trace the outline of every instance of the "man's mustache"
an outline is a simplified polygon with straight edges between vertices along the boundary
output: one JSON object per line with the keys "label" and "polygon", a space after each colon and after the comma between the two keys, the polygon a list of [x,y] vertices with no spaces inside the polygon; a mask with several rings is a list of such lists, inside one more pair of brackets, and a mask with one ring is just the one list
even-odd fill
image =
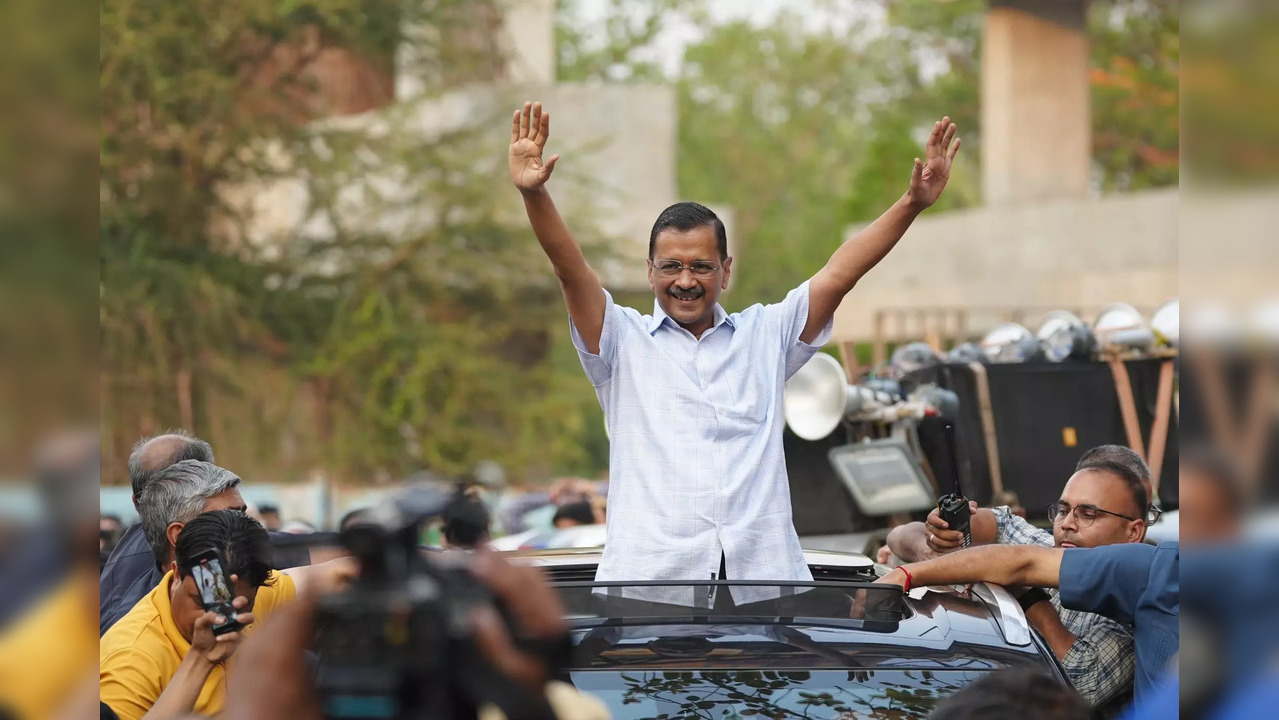
{"label": "man's mustache", "polygon": [[668,290],[668,294],[680,300],[690,300],[697,299],[703,296],[705,291],[700,287],[684,290],[672,287]]}

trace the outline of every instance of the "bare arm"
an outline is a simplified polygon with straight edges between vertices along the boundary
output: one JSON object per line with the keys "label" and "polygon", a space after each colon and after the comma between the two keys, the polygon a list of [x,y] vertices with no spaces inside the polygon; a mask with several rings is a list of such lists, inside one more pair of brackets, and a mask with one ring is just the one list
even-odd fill
{"label": "bare arm", "polygon": [[1063,660],[1076,641],[1076,636],[1067,629],[1062,623],[1055,607],[1049,602],[1038,602],[1026,611],[1026,616],[1031,625],[1043,636],[1059,660]]}
{"label": "bare arm", "polygon": [[1008,546],[995,545],[967,549],[915,564],[894,569],[878,581],[906,585],[909,571],[912,586],[943,585],[990,582],[1008,586],[1057,587],[1059,583],[1059,573],[1063,549],[1032,546]]}
{"label": "bare arm", "polygon": [[895,556],[905,562],[919,562],[934,557],[927,545],[927,533],[923,522],[911,522],[899,526],[890,531],[885,542]]}
{"label": "bare arm", "polygon": [[155,702],[143,717],[143,720],[167,720],[185,717],[192,711],[208,676],[215,665],[207,660],[201,652],[188,652],[180,664],[178,669]]}
{"label": "bare arm", "polygon": [[843,298],[865,274],[888,254],[920,213],[936,201],[948,180],[951,164],[960,145],[955,136],[956,127],[947,116],[936,123],[928,140],[925,163],[916,158],[908,192],[869,226],[840,246],[827,263],[809,282],[810,299],[808,320],[799,338],[805,342],[812,342],[831,318]]}
{"label": "bare arm", "polygon": [[545,186],[559,157],[555,154],[543,163],[542,156],[549,133],[549,112],[543,112],[541,103],[525,103],[522,109],[516,111],[512,119],[510,157],[511,180],[521,192],[529,221],[543,250],[552,264],[572,320],[590,352],[597,355],[604,322],[605,300],[603,288],[598,277],[588,264],[580,248],[560,215]]}
{"label": "bare arm", "polygon": [[[897,527],[890,531],[886,541],[893,553],[906,562],[919,562],[959,549],[962,545],[962,535],[957,531],[949,530],[947,523],[940,518],[939,512],[935,508],[929,515],[926,522],[912,522]],[[991,509],[977,508],[975,502],[970,501],[970,541],[972,545],[983,545],[996,543],[998,530],[997,519]]]}

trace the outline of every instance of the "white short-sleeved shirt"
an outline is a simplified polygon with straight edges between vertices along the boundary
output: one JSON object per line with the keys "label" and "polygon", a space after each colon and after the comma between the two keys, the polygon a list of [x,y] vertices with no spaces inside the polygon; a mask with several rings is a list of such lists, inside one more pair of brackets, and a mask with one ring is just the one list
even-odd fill
{"label": "white short-sleeved shirt", "polygon": [[[755,305],[729,316],[717,303],[712,326],[699,340],[668,317],[655,300],[652,316],[615,304],[608,292],[599,354],[590,353],[570,320],[573,342],[606,416],[611,441],[606,544],[596,578],[600,581],[711,579],[717,575],[722,552],[729,579],[811,581],[793,523],[782,439],[784,383],[829,339],[832,322],[828,322],[812,345],[798,339],[808,319],[809,287],[806,281],[775,305]],[[733,588],[736,602],[750,601],[746,588]],[[665,598],[671,602],[691,602],[691,598]]]}

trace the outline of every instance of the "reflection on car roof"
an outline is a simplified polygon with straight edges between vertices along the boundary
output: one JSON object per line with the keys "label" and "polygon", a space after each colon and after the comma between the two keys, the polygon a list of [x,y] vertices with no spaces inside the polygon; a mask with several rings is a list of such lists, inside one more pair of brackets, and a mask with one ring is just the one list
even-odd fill
{"label": "reflection on car roof", "polygon": [[[508,558],[525,560],[537,566],[546,567],[581,565],[597,565],[602,555],[603,547],[591,547],[587,548],[568,548],[513,551],[505,554]],[[805,562],[811,567],[848,568],[871,569],[874,563],[867,557],[861,554],[816,550],[804,550]]]}
{"label": "reflection on car roof", "polygon": [[[1005,589],[996,585],[980,585],[977,592],[968,592],[963,588],[931,588],[926,592],[912,592],[908,604],[910,611],[893,632],[874,632],[854,627],[829,627],[830,623],[817,622],[818,627],[809,628],[829,642],[895,645],[899,648],[885,657],[896,657],[904,646],[914,648],[920,652],[963,664],[963,654],[955,655],[955,647],[962,645],[971,648],[981,647],[1002,657],[1036,662],[1043,650],[1039,642],[1028,642],[1031,635],[1025,616]],[[568,549],[524,551],[505,553],[512,560],[545,568],[552,585],[581,585],[593,581],[602,548],[572,548]],[[850,583],[864,583],[877,577],[874,562],[862,554],[827,551],[804,551],[815,581],[846,581]],[[578,628],[592,623],[584,618],[579,622],[569,619]],[[850,633],[856,633],[856,640],[850,640]]]}

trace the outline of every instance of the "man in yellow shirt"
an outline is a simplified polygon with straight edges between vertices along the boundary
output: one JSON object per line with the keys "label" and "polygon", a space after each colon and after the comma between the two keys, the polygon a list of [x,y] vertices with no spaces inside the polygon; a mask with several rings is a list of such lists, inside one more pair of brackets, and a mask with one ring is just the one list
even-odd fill
{"label": "man in yellow shirt", "polygon": [[264,618],[308,587],[321,591],[341,584],[354,575],[357,567],[351,558],[277,572],[270,569],[270,538],[259,523],[238,510],[220,510],[200,515],[185,525],[177,539],[174,563],[157,586],[102,637],[100,652],[100,698],[123,720],[158,720],[181,717],[191,712],[207,716],[220,712],[225,701],[227,672],[235,673],[233,657],[241,639],[241,631],[214,636],[211,629],[225,619],[204,610],[192,571],[198,555],[217,548],[234,583],[236,620],[246,626]]}

